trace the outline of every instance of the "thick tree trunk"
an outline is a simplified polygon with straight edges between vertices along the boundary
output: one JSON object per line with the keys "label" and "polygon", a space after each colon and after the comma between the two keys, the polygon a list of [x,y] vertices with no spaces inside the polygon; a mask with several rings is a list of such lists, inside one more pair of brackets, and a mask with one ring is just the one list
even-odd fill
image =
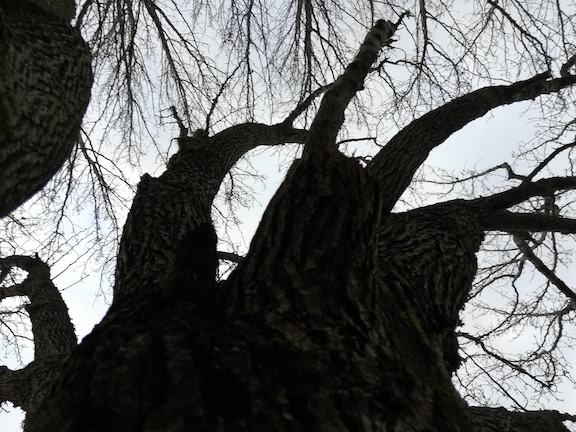
{"label": "thick tree trunk", "polygon": [[[29,417],[27,430],[93,431],[268,430],[389,430],[469,431],[463,404],[452,387],[437,338],[427,335],[429,325],[418,308],[404,304],[408,295],[399,295],[386,286],[403,287],[399,280],[378,280],[378,191],[375,181],[356,163],[334,153],[327,159],[312,158],[296,163],[266,213],[250,253],[227,283],[218,288],[194,276],[205,268],[202,260],[191,261],[188,277],[197,282],[186,288],[205,293],[201,297],[176,295],[180,287],[126,292],[115,302],[105,320],[81,344],[67,363],[51,397],[47,398],[41,410]],[[185,256],[200,258],[197,250],[207,238],[207,227],[200,225],[193,234]]]}
{"label": "thick tree trunk", "polygon": [[[224,284],[213,283],[215,240],[211,226],[200,218],[176,247],[166,250],[158,269],[173,261],[171,276],[152,278],[147,268],[118,274],[117,296],[107,316],[71,355],[40,409],[30,412],[25,430],[31,431],[379,431],[494,431],[506,425],[547,424],[551,430],[564,431],[559,414],[543,413],[539,422],[529,422],[519,414],[467,408],[452,386],[449,372],[459,364],[453,330],[476,269],[475,254],[482,239],[485,204],[473,201],[454,201],[399,214],[381,215],[377,203],[381,196],[379,186],[371,174],[356,163],[336,153],[297,160],[266,212],[247,257]],[[136,198],[130,223],[140,227],[126,230],[123,249],[147,258],[143,249],[130,249],[132,242],[150,239],[161,242],[166,232],[135,216],[151,214],[144,208],[154,205],[160,191],[167,200],[180,197],[161,190],[164,180],[176,174],[172,172],[158,179],[145,178]],[[171,164],[169,170],[185,172],[186,163],[211,146],[194,145]],[[164,200],[158,210],[166,229],[184,213]],[[152,179],[160,190],[149,187]]]}

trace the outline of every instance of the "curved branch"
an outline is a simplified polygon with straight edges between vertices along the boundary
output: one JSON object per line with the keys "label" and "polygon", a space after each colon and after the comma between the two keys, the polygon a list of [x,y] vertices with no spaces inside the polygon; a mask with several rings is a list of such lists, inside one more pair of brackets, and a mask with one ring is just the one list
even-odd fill
{"label": "curved branch", "polygon": [[565,150],[576,146],[576,140],[574,142],[567,144],[561,146],[557,148],[548,156],[535,168],[533,170],[523,181],[531,181],[540,171],[546,167],[549,162],[553,159],[560,153]]}
{"label": "curved branch", "polygon": [[34,338],[35,360],[22,369],[18,370],[11,370],[4,366],[0,366],[0,403],[8,401],[30,413],[36,409],[40,400],[48,393],[51,384],[57,376],[63,358],[70,353],[77,344],[76,336],[65,304],[58,290],[51,281],[49,266],[37,257],[19,256],[10,256],[0,260],[0,269],[3,274],[17,267],[29,273],[22,283],[8,287],[0,288],[0,300],[12,296],[27,296],[31,302],[25,306],[30,318]]}
{"label": "curved branch", "polygon": [[[116,273],[122,277],[117,277],[114,289],[115,303],[120,295],[127,295],[137,292],[140,297],[147,291],[159,290],[168,293],[173,289],[182,290],[178,295],[186,296],[193,295],[195,280],[200,277],[209,277],[205,271],[215,271],[217,264],[215,237],[211,221],[211,207],[222,181],[234,164],[248,151],[260,145],[277,145],[304,141],[308,131],[289,127],[283,124],[269,125],[254,123],[246,123],[228,128],[211,137],[203,133],[179,139],[180,149],[168,162],[167,169],[159,178],[153,178],[146,174],[142,178],[124,228],[119,250]],[[183,281],[177,280],[180,273],[188,276]],[[164,214],[165,207],[170,208],[169,217]],[[211,252],[202,254],[203,249]],[[194,262],[193,256],[199,260]]]}
{"label": "curved branch", "polygon": [[368,167],[386,187],[382,192],[382,210],[388,213],[410,183],[415,172],[426,159],[431,150],[441,144],[454,133],[472,121],[484,115],[494,108],[520,101],[533,99],[541,95],[553,93],[576,83],[576,76],[550,79],[550,73],[546,72],[525,80],[509,85],[491,86],[480,89],[453,100],[413,121],[393,137],[389,142],[372,160]]}
{"label": "curved branch", "polygon": [[70,353],[77,343],[75,332],[69,316],[67,307],[58,290],[51,281],[49,266],[37,257],[19,256],[10,256],[0,260],[0,268],[4,271],[17,267],[29,273],[22,283],[0,289],[0,300],[12,296],[27,296],[31,302],[26,307],[32,326],[35,350],[35,360],[57,355],[64,355]]}
{"label": "curved branch", "polygon": [[[27,1],[15,2],[1,2],[0,7],[0,200],[0,217],[4,217],[41,189],[62,166],[70,155],[79,135],[83,116],[89,101],[92,82],[91,53],[78,31],[59,18],[46,13]],[[50,107],[50,116],[40,115],[39,107]],[[57,8],[61,2],[37,2],[49,4]]]}

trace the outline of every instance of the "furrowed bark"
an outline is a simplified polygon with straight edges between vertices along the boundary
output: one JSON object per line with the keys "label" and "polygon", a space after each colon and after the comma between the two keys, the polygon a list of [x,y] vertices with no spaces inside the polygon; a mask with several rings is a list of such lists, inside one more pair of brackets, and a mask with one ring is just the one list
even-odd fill
{"label": "furrowed bark", "polygon": [[[187,430],[209,424],[205,430],[217,430],[221,407],[216,401],[226,397],[231,385],[219,370],[237,355],[236,345],[242,346],[244,337],[232,323],[221,321],[223,296],[215,285],[216,239],[210,218],[211,204],[223,178],[235,162],[248,150],[262,144],[276,144],[303,140],[307,132],[278,125],[245,124],[234,127],[210,137],[201,136],[181,140],[181,150],[170,160],[166,172],[157,179],[145,175],[140,185],[125,227],[120,247],[113,304],[103,320],[68,359],[50,397],[45,399],[43,409],[27,416],[26,430],[99,431]],[[207,362],[205,355],[213,352],[214,360]],[[198,370],[206,374],[202,378],[197,375]]]}
{"label": "furrowed bark", "polygon": [[[118,259],[114,301],[106,317],[68,358],[51,394],[28,419],[27,431],[226,431],[308,431],[467,432],[472,430],[465,405],[450,382],[450,374],[458,365],[457,344],[453,332],[476,270],[475,254],[481,242],[486,218],[493,209],[474,201],[455,201],[393,215],[379,201],[398,192],[397,180],[391,176],[392,161],[381,162],[374,173],[334,150],[334,139],[352,95],[361,88],[365,66],[378,50],[367,41],[369,56],[343,74],[341,93],[327,94],[309,134],[285,126],[238,125],[210,138],[199,134],[194,138],[180,140],[181,149],[160,178],[143,177],[124,231]],[[305,158],[295,162],[264,215],[248,253],[226,283],[215,284],[216,240],[210,218],[210,206],[224,175],[244,152],[258,145],[307,140]],[[485,108],[506,89],[486,95]],[[432,141],[442,135],[430,119]],[[513,89],[518,98],[529,86],[525,83]],[[426,146],[417,142],[408,145],[421,149]]]}
{"label": "furrowed bark", "polygon": [[[211,243],[216,241],[211,224],[211,205],[222,181],[229,170],[246,152],[260,145],[275,145],[290,142],[304,142],[306,131],[292,128],[281,124],[272,126],[247,123],[229,128],[211,137],[184,138],[180,140],[180,150],[169,162],[166,172],[157,178],[143,176],[125,225],[117,260],[116,281],[114,289],[115,301],[122,295],[142,291],[143,287],[165,290],[171,289],[182,267],[187,248],[192,246],[195,240]],[[215,272],[216,262],[213,258],[211,272]],[[165,216],[166,208],[170,208],[170,217]]]}
{"label": "furrowed bark", "polygon": [[[314,352],[317,373],[337,369],[343,363],[348,369],[331,391],[317,392],[316,405],[304,414],[288,412],[303,428],[307,417],[319,426],[328,419],[333,422],[327,430],[368,430],[360,419],[372,419],[375,430],[470,430],[462,406],[448,376],[458,365],[457,346],[454,334],[458,314],[465,300],[476,269],[476,254],[483,236],[475,208],[458,204],[404,215],[396,219],[391,215],[379,222],[378,186],[367,172],[331,149],[336,133],[325,133],[332,126],[338,131],[349,99],[361,86],[342,85],[339,93],[338,80],[325,97],[310,131],[303,160],[296,163],[267,210],[246,257],[225,285],[229,315],[243,322],[275,331],[279,338],[302,352],[294,361],[300,362],[303,352]],[[376,406],[367,401],[380,399],[386,402]],[[423,382],[421,374],[425,368],[429,381]],[[291,394],[295,390],[283,387],[282,393]],[[363,388],[361,397],[351,389]],[[324,348],[328,355],[316,357]],[[303,384],[296,378],[294,387]]]}
{"label": "furrowed bark", "polygon": [[417,321],[419,326],[442,355],[446,369],[450,373],[454,372],[459,364],[458,347],[454,332],[459,320],[459,314],[464,305],[477,269],[476,255],[484,236],[482,225],[484,214],[481,209],[463,200],[457,200],[396,214],[392,214],[383,217],[379,233],[379,272],[383,288],[391,291],[402,310],[409,311]]}
{"label": "furrowed bark", "polygon": [[[404,281],[379,272],[378,240],[378,187],[370,175],[355,162],[335,153],[324,158],[303,159],[293,167],[263,217],[248,254],[224,286],[230,318],[257,328],[263,328],[289,348],[290,356],[278,354],[283,368],[294,370],[299,364],[306,365],[305,375],[291,375],[291,382],[277,383],[279,392],[286,395],[285,409],[293,423],[293,429],[328,430],[350,431],[377,430],[469,431],[461,402],[450,382],[438,337],[429,335],[421,313],[430,310],[404,301]],[[290,406],[301,397],[306,397],[306,411],[296,411]],[[313,397],[307,390],[306,374],[315,374]],[[472,238],[469,255],[462,259],[474,261],[475,242]],[[430,294],[423,290],[419,294],[424,304]],[[289,430],[290,423],[282,420],[280,430]],[[415,283],[414,290],[418,287],[418,279],[410,277]],[[459,280],[454,275],[454,291]],[[414,260],[422,257],[415,251]],[[299,394],[300,389],[306,390],[305,396]]]}
{"label": "furrowed bark", "polygon": [[61,17],[53,14],[60,13],[69,17],[69,2],[42,2],[50,14],[27,1],[3,0],[0,4],[0,217],[4,217],[42,188],[66,161],[79,137],[82,118],[89,102],[92,82],[91,53],[78,31]]}

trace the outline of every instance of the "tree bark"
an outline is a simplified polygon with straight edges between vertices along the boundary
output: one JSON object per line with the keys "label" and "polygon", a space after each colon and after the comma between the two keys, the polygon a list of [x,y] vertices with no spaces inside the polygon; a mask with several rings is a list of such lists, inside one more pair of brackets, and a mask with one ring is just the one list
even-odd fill
{"label": "tree bark", "polygon": [[[334,153],[326,159],[312,158],[296,163],[267,211],[249,254],[228,282],[219,288],[199,274],[205,269],[203,261],[188,262],[191,285],[182,292],[178,279],[166,289],[160,289],[156,280],[146,280],[140,291],[128,291],[116,300],[103,322],[85,339],[65,365],[60,379],[41,410],[30,415],[27,430],[122,430],[127,431],[178,430],[322,430],[469,430],[463,404],[452,386],[437,338],[427,335],[428,325],[418,308],[401,303],[406,298],[388,285],[403,289],[398,280],[378,279],[378,228],[380,224],[378,187],[369,174],[354,162]],[[210,236],[201,225],[190,237],[203,240],[186,243],[181,254],[200,257],[197,251]],[[202,296],[174,295],[192,289]]]}
{"label": "tree bark", "polygon": [[51,384],[57,376],[63,360],[73,349],[77,343],[76,337],[70,319],[67,308],[59,292],[50,279],[50,270],[47,264],[38,259],[24,256],[11,256],[0,260],[0,282],[4,279],[10,270],[16,267],[28,272],[27,278],[20,284],[2,288],[0,292],[0,299],[16,296],[27,296],[30,302],[25,307],[31,321],[34,340],[34,361],[21,370],[11,370],[4,366],[0,366],[0,402],[11,401],[14,405],[19,406],[28,413],[34,412],[40,400],[49,393]]}
{"label": "tree bark", "polygon": [[[42,188],[48,181],[64,164],[78,140],[83,116],[89,102],[92,82],[91,52],[78,31],[61,17],[47,12],[25,0],[0,0],[0,217],[4,217]],[[50,3],[58,9],[60,1],[46,2],[46,8],[50,11]],[[69,9],[64,1],[62,13]]]}

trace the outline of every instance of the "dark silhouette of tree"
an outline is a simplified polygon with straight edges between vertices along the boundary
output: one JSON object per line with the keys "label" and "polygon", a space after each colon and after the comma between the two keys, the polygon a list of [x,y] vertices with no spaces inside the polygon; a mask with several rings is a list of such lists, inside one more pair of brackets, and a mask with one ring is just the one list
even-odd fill
{"label": "dark silhouette of tree", "polygon": [[[576,220],[571,217],[576,179],[571,172],[571,143],[551,149],[544,144],[560,143],[575,127],[566,107],[573,102],[573,12],[553,2],[478,5],[468,26],[453,18],[449,3],[420,1],[414,17],[401,6],[374,3],[358,6],[304,0],[277,10],[293,19],[269,20],[270,5],[258,2],[178,5],[143,0],[139,2],[86,2],[76,23],[94,26],[89,40],[106,90],[102,106],[126,128],[118,154],[132,158],[139,152],[137,122],[147,120],[139,91],[152,81],[141,47],[145,32],[155,32],[165,61],[163,95],[179,128],[178,149],[160,176],[142,175],[126,220],[117,252],[112,304],[102,322],[77,346],[64,302],[50,279],[49,268],[39,257],[9,256],[0,259],[1,298],[26,295],[35,344],[35,360],[21,370],[0,369],[0,401],[10,401],[27,409],[27,431],[271,431],[543,431],[567,431],[562,422],[575,417],[553,411],[508,411],[502,408],[469,407],[463,397],[473,402],[472,384],[462,376],[482,355],[519,377],[549,389],[564,369],[559,352],[576,296],[560,276],[558,236],[576,233]],[[540,101],[546,120],[539,143],[520,155],[531,162],[527,174],[507,163],[459,178],[443,172],[436,182],[465,193],[406,210],[397,208],[431,151],[463,127],[498,107],[524,101]],[[222,184],[237,162],[255,147],[299,143],[303,148],[266,210],[246,255],[219,251],[212,209]],[[527,304],[517,298],[512,307],[484,307],[506,317],[490,330],[477,334],[459,330],[461,311],[502,280],[511,280],[512,291],[528,263],[546,278],[541,291]],[[371,157],[347,157],[339,140],[347,129],[346,115],[359,121],[387,116],[399,126]],[[493,335],[541,318],[547,325],[543,342],[525,358],[506,358],[490,346]],[[113,212],[115,199],[105,158],[87,138],[78,145],[107,209]],[[212,60],[200,49],[199,28],[210,19],[226,21],[220,36],[229,62]],[[340,26],[370,22],[356,55],[348,56],[347,36],[334,20],[343,14]],[[270,124],[255,120],[264,92],[269,91],[269,109],[284,113]],[[404,28],[411,28],[415,54],[394,55],[394,49]],[[501,77],[490,71],[490,49],[497,47],[510,62]],[[565,154],[567,175],[547,175],[552,159]],[[515,186],[492,184],[488,175],[504,170]],[[238,263],[225,279],[218,276],[219,259]],[[477,254],[488,254],[492,246],[500,260],[485,260],[478,269]],[[296,100],[284,100],[282,91],[295,91]],[[381,107],[369,102],[388,99],[392,103]],[[504,383],[499,383],[501,391],[515,400]],[[453,387],[452,378],[458,379],[463,396]],[[466,79],[485,85],[469,89]],[[384,10],[394,20],[376,19]],[[487,374],[497,380],[498,369]]]}

